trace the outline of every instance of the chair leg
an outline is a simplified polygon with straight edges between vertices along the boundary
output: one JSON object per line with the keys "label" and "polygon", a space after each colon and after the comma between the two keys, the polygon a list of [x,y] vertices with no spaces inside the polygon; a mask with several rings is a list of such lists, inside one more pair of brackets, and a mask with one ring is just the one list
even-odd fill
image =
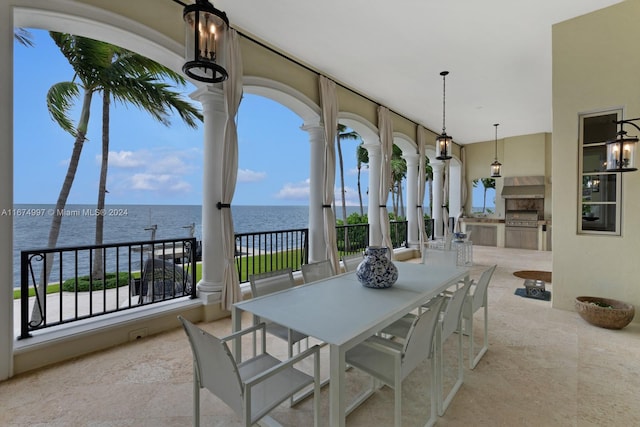
{"label": "chair leg", "polygon": [[[440,369],[441,373],[440,378],[440,390],[439,397],[440,401],[439,410],[439,415],[443,416],[447,409],[463,382],[464,371],[463,350],[463,342],[462,333],[457,333],[458,341],[458,347],[457,352],[458,364],[457,368],[458,372],[456,381],[444,400],[442,400],[443,392],[442,393],[443,385],[443,365]],[[442,358],[443,353],[442,346],[441,345],[440,354]]]}
{"label": "chair leg", "polygon": [[200,423],[200,386],[198,382],[196,372],[194,367],[194,380],[193,397],[194,401],[193,402],[194,406],[193,413],[193,423],[194,427],[199,427]]}
{"label": "chair leg", "polygon": [[[488,306],[485,302],[484,309],[484,328],[483,345],[477,355],[472,351],[470,361],[472,370],[476,367],[480,360],[488,350]],[[471,345],[473,345],[473,338],[471,338]]]}
{"label": "chair leg", "polygon": [[436,424],[437,416],[437,399],[436,395],[438,392],[437,385],[436,372],[437,374],[435,351],[431,358],[431,370],[430,393],[430,400],[431,406],[429,418],[424,427],[431,427]]}
{"label": "chair leg", "polygon": [[402,390],[401,384],[396,384],[394,392],[395,396],[394,413],[394,423],[395,427],[401,427],[402,421],[401,423],[402,409],[402,402],[401,398]]}

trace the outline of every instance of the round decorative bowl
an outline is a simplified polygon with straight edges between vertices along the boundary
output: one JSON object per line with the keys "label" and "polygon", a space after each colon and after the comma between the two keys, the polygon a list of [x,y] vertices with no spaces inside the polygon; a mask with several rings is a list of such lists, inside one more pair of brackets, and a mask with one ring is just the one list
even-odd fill
{"label": "round decorative bowl", "polygon": [[634,317],[635,310],[633,305],[617,300],[605,298],[588,296],[578,296],[575,301],[575,306],[576,310],[583,319],[596,326],[609,329],[621,329],[628,325]]}

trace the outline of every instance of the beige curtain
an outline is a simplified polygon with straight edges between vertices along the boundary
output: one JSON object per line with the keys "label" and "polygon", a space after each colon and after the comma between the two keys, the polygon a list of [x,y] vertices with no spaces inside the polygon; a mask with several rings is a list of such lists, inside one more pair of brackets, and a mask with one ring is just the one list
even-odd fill
{"label": "beige curtain", "polygon": [[325,241],[327,252],[327,256],[336,272],[340,271],[339,256],[338,258],[335,219],[335,215],[332,207],[334,200],[336,159],[335,152],[335,143],[337,135],[337,126],[338,104],[336,90],[336,83],[321,75],[319,80],[320,90],[320,96],[323,119],[325,139],[325,163],[324,176],[323,209]]}
{"label": "beige curtain", "polygon": [[417,212],[419,231],[420,252],[422,252],[428,239],[424,225],[424,211],[423,207],[426,188],[426,166],[425,168],[426,151],[425,144],[426,136],[424,127],[419,125],[417,130],[418,152],[419,163],[418,168],[417,206]]}
{"label": "beige curtain", "polygon": [[447,242],[450,233],[449,228],[449,211],[448,207],[449,199],[449,160],[443,160],[444,165],[443,170],[444,175],[443,184],[442,210],[442,218],[444,222],[444,229],[443,236]]}
{"label": "beige curtain", "polygon": [[467,200],[468,192],[467,184],[466,179],[465,165],[466,159],[466,151],[465,146],[461,146],[461,151],[460,157],[461,165],[461,211],[457,214],[456,225],[455,229],[458,233],[462,231],[461,226],[461,219],[464,213],[465,208]]}
{"label": "beige curtain", "polygon": [[227,59],[226,63],[229,77],[223,84],[227,118],[225,128],[223,146],[222,191],[221,211],[222,231],[222,245],[224,254],[222,300],[222,309],[229,310],[234,303],[242,299],[237,271],[235,265],[235,236],[231,209],[231,205],[236,185],[238,162],[237,131],[236,117],[242,96],[243,80],[242,82],[243,70],[237,32],[231,28],[226,33],[225,54]]}
{"label": "beige curtain", "polygon": [[393,245],[391,239],[389,218],[386,206],[390,189],[392,184],[391,167],[391,162],[393,143],[393,124],[389,110],[385,107],[379,105],[378,110],[378,126],[381,145],[380,185],[379,189],[380,207],[380,220],[382,236],[382,246],[386,246],[389,250],[391,255],[393,255]]}

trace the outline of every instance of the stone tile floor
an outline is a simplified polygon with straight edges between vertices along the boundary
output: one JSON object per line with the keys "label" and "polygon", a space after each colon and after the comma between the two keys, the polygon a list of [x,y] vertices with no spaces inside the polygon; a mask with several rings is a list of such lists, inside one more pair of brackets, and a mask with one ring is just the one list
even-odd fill
{"label": "stone tile floor", "polygon": [[[477,277],[482,269],[494,263],[499,264],[489,287],[490,349],[473,372],[465,367],[464,383],[445,415],[438,419],[439,426],[639,426],[640,419],[640,323],[634,323],[619,331],[601,329],[585,323],[576,313],[552,309],[549,302],[514,296],[515,289],[523,286],[523,280],[512,276],[515,270],[551,270],[551,253],[498,248],[474,247],[473,277]],[[187,426],[192,424],[192,373],[191,354],[186,336],[181,329],[171,331],[18,376],[0,384],[0,426]],[[403,426],[423,426],[428,414],[429,369],[426,362],[403,382]],[[349,426],[391,426],[393,414],[393,392],[385,386],[346,419]],[[237,426],[241,424],[233,412],[207,391],[202,390],[202,426]],[[312,402],[308,400],[292,409],[285,404],[272,413],[285,427],[312,425]],[[228,318],[200,326],[219,336],[230,333],[231,325]],[[347,373],[349,394],[353,395],[367,381],[363,375],[352,370]],[[322,425],[328,425],[328,388],[322,391]],[[282,354],[285,350],[281,342],[269,341],[268,345]],[[450,339],[445,350],[452,355],[456,339]],[[447,372],[452,377],[453,357],[448,357]],[[479,326],[483,320],[480,312],[476,314]]]}

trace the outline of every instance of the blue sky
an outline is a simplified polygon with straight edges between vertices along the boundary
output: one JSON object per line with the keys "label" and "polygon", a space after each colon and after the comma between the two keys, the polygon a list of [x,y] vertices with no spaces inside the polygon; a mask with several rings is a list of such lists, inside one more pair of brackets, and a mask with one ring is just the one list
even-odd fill
{"label": "blue sky", "polygon": [[[202,128],[194,130],[183,125],[179,118],[173,118],[171,128],[154,121],[148,114],[130,105],[112,104],[107,204],[202,204]],[[46,31],[30,29],[35,45],[29,48],[16,43],[14,48],[14,199],[16,203],[55,203],[64,179],[74,140],[51,119],[46,108],[46,93],[54,83],[72,80],[73,71]],[[238,119],[239,147],[239,170],[234,205],[308,205],[309,151],[308,134],[300,129],[301,119],[285,107],[266,98],[245,94],[240,107]],[[101,138],[101,95],[93,98],[89,130],[74,183],[68,200],[68,204],[96,204],[100,168]],[[355,141],[344,141],[343,147],[347,204],[358,205],[355,151]],[[365,204],[368,173],[363,169],[362,181]],[[79,115],[78,108],[69,115],[75,122]],[[195,88],[190,85],[184,92],[187,97]],[[337,186],[340,178],[336,175]]]}

